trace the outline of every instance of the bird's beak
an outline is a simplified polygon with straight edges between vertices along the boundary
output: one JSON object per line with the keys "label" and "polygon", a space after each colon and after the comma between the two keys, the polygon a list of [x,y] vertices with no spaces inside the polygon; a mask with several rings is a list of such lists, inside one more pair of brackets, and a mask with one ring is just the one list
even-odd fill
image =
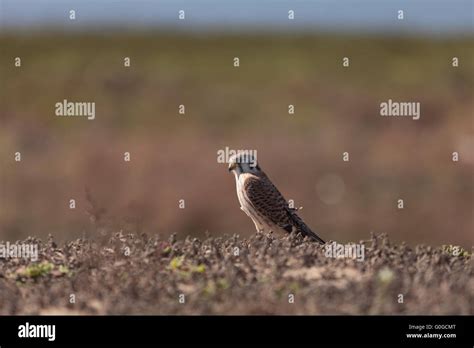
{"label": "bird's beak", "polygon": [[230,172],[235,169],[237,164],[234,162],[235,163],[230,163],[228,169],[229,173]]}

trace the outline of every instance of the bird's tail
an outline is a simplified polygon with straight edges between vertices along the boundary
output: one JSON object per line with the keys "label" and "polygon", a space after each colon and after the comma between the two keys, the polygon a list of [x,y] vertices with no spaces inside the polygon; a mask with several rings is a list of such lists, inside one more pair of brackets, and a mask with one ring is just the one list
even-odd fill
{"label": "bird's tail", "polygon": [[321,239],[318,235],[311,230],[298,215],[294,214],[293,215],[293,219],[298,232],[300,232],[303,236],[307,236],[320,243],[321,244],[325,244],[325,241]]}

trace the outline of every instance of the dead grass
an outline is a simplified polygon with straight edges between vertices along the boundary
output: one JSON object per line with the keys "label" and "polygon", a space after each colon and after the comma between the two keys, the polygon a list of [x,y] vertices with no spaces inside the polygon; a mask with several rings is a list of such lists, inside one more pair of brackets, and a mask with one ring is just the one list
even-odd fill
{"label": "dead grass", "polygon": [[[80,239],[57,246],[51,237],[46,243],[34,238],[25,239],[23,243],[39,243],[40,258],[35,265],[21,259],[0,259],[0,314],[469,314],[473,315],[474,285],[472,274],[472,259],[469,252],[453,253],[453,247],[434,247],[419,245],[414,248],[401,244],[392,244],[385,236],[374,236],[363,242],[366,247],[365,260],[361,262],[349,259],[325,258],[324,247],[292,235],[280,240],[260,233],[244,240],[237,236],[209,237],[203,240],[192,238],[177,241],[175,235],[165,240],[144,235],[115,233],[96,240]],[[179,303],[179,294],[185,294],[185,304]],[[398,303],[399,294],[404,294],[404,303]],[[69,303],[71,293],[75,295],[75,304]],[[294,295],[294,304],[288,301],[290,293]]]}

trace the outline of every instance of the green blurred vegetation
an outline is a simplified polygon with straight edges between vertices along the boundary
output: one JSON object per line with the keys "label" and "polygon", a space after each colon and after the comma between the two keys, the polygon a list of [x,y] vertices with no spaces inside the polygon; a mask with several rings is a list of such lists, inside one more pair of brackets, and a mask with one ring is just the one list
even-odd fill
{"label": "green blurred vegetation", "polygon": [[[429,99],[440,104],[451,103],[458,98],[460,93],[469,94],[474,70],[474,52],[471,38],[442,40],[321,36],[185,36],[157,34],[77,35],[62,36],[53,33],[42,35],[1,37],[1,75],[5,83],[2,95],[5,101],[3,111],[33,116],[39,112],[49,112],[56,101],[66,98],[70,100],[94,100],[100,109],[100,122],[109,127],[141,127],[144,122],[161,128],[175,129],[183,125],[173,117],[179,104],[185,104],[191,114],[189,127],[204,123],[219,127],[224,123],[229,130],[236,129],[227,125],[246,127],[246,122],[253,122],[255,113],[285,119],[286,105],[298,100],[298,113],[311,113],[307,121],[287,123],[298,132],[305,130],[311,133],[317,126],[313,118],[323,119],[334,116],[334,101],[354,92],[360,101],[386,99],[387,94],[394,98]],[[44,120],[48,126],[67,127],[69,122],[59,122],[53,116]],[[22,57],[22,68],[16,70],[13,66],[13,57]],[[456,70],[451,67],[451,57],[460,57],[460,66]],[[350,68],[342,68],[342,57],[350,57]],[[234,56],[240,58],[241,67],[237,69],[232,66]],[[124,69],[123,57],[130,57],[132,66]]]}

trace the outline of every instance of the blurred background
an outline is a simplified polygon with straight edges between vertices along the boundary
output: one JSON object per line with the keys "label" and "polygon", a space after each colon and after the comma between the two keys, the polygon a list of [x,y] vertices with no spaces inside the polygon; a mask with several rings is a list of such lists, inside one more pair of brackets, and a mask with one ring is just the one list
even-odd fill
{"label": "blurred background", "polygon": [[[94,235],[102,230],[200,236],[238,233],[244,237],[255,232],[253,223],[240,211],[233,177],[217,159],[218,149],[257,149],[260,164],[286,198],[305,208],[300,213],[307,223],[324,238],[345,242],[368,238],[371,232],[388,234],[392,240],[428,244],[459,244],[470,249],[474,241],[473,123],[474,91],[473,2],[469,0],[351,1],[268,1],[231,0],[156,1],[122,0],[80,1],[0,0],[0,239],[18,240],[30,235],[43,237],[50,233],[61,240]],[[421,102],[421,119],[380,117],[380,103],[388,100]],[[96,119],[56,117],[55,104],[64,100],[96,103]],[[350,58],[350,68],[342,67],[343,57]],[[397,209],[397,199],[404,199],[404,210]],[[131,162],[123,162],[124,151],[131,154]],[[287,114],[289,104],[295,105],[295,115]],[[131,67],[124,67],[124,57],[131,57]],[[459,162],[452,162],[452,152],[459,152]],[[76,199],[76,209],[69,209],[69,199]],[[185,116],[177,113],[180,104],[185,105]],[[185,20],[178,20],[179,10],[185,10]],[[22,162],[15,162],[15,152],[21,152]],[[350,162],[343,162],[343,152],[349,152]],[[288,20],[288,10],[295,12],[295,20]],[[452,67],[453,56],[459,59],[459,67]],[[404,20],[398,20],[398,10],[404,10]],[[21,67],[15,67],[15,57],[21,57]],[[234,57],[240,58],[240,67],[234,67]],[[75,10],[75,20],[69,20],[70,10]],[[178,208],[180,199],[185,200],[185,209]]]}

